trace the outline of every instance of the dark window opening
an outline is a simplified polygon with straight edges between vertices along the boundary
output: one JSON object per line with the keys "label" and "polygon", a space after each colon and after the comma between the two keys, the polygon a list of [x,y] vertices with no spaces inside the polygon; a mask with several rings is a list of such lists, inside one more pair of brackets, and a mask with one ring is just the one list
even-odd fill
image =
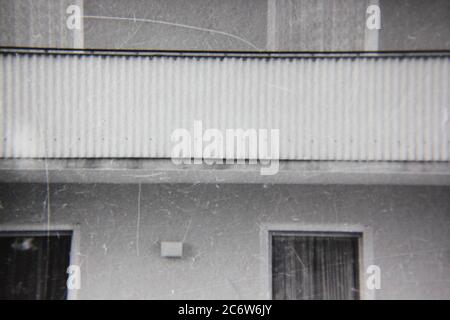
{"label": "dark window opening", "polygon": [[272,298],[278,300],[359,300],[359,251],[359,234],[353,234],[281,233],[272,233]]}
{"label": "dark window opening", "polygon": [[0,233],[0,299],[53,300],[57,300],[66,299],[67,295],[66,283],[67,279],[67,269],[70,263],[70,254],[72,233],[70,231],[58,232],[8,232]]}

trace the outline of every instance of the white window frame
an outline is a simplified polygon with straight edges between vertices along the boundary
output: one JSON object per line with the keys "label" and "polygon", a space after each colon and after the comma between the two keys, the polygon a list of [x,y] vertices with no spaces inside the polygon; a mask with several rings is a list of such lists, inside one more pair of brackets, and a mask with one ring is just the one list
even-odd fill
{"label": "white window frame", "polygon": [[271,240],[272,234],[279,233],[289,234],[289,233],[301,235],[322,235],[339,236],[339,234],[346,235],[352,234],[359,235],[359,263],[358,261],[360,300],[375,300],[375,290],[369,290],[366,286],[366,282],[367,276],[366,271],[368,266],[372,264],[373,258],[373,248],[372,231],[370,227],[361,225],[357,225],[321,224],[305,224],[297,223],[273,223],[261,224],[260,229],[260,248],[261,252],[260,279],[262,279],[262,284],[263,299],[272,299],[272,255]]}

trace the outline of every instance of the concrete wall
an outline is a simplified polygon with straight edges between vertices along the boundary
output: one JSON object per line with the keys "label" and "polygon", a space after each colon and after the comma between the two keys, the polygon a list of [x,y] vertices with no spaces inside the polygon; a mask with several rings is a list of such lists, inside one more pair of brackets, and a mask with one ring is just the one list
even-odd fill
{"label": "concrete wall", "polygon": [[82,35],[82,31],[74,30],[69,30],[66,25],[67,16],[66,9],[71,5],[77,5],[82,9],[83,0],[0,0],[0,46],[7,46],[38,47],[62,48],[83,47]]}
{"label": "concrete wall", "polygon": [[[174,0],[154,0],[150,1],[136,0],[129,1],[113,0],[101,0],[99,1],[85,1],[85,15],[91,16],[122,17],[131,18],[127,21],[122,20],[90,18],[85,19],[85,45],[89,48],[113,48],[195,50],[216,50],[220,51],[229,50],[264,50],[266,43],[267,0],[253,0],[249,1],[235,0],[190,0],[186,1]],[[148,20],[147,21],[133,22],[134,17]]]}
{"label": "concrete wall", "polygon": [[275,45],[271,48],[274,50],[293,51],[351,51],[355,50],[360,51],[365,50],[364,46],[366,11],[369,1],[353,0],[317,1],[280,0],[276,0],[274,7],[268,14],[269,19],[273,14],[274,18],[273,36]]}
{"label": "concrete wall", "polygon": [[[377,264],[382,268],[381,289],[376,292],[376,299],[450,298],[450,187],[357,186],[245,185],[186,184],[172,185],[143,185],[131,184],[127,185],[111,184],[67,185],[50,185],[50,225],[79,224],[79,260],[82,272],[82,287],[78,297],[87,299],[96,298],[175,298],[238,299],[267,297],[268,251],[264,230],[271,226],[300,229],[313,226],[317,229],[339,230],[361,227],[365,232],[364,236],[366,264]],[[0,229],[24,224],[45,226],[47,221],[46,184],[0,184]],[[167,259],[159,257],[159,241],[185,241],[185,256],[181,259]]]}
{"label": "concrete wall", "polygon": [[450,1],[446,0],[433,0],[429,1],[417,0],[380,0],[380,7],[382,14],[382,31],[380,29],[379,50],[400,50],[442,49],[450,50]]}
{"label": "concrete wall", "polygon": [[[130,49],[248,51],[263,50],[286,51],[324,51],[383,50],[423,50],[450,49],[450,2],[446,0],[302,0],[111,0],[85,1],[81,0],[0,0],[0,46],[72,47]],[[65,24],[68,15],[65,10],[69,4],[79,4],[83,10],[84,34],[68,30]],[[381,30],[374,33],[366,28],[366,10],[369,4],[378,4],[381,9]]]}

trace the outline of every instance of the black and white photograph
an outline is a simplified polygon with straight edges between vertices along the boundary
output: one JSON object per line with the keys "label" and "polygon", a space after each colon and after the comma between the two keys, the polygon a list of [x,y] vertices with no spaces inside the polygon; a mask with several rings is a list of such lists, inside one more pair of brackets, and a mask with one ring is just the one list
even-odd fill
{"label": "black and white photograph", "polygon": [[[450,0],[0,0],[0,300],[178,300],[169,312],[191,319],[203,319],[226,315],[269,319],[280,306],[274,300],[450,300]],[[222,301],[217,308],[208,305],[208,301]]]}

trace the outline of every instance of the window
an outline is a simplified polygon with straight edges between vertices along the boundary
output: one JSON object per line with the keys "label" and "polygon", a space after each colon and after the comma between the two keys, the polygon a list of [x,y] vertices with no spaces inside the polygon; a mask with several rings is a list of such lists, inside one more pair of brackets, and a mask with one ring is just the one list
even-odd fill
{"label": "window", "polygon": [[359,299],[359,275],[358,268],[359,234],[299,233],[276,232],[271,234],[272,244],[272,299],[303,300],[352,300]]}
{"label": "window", "polygon": [[0,234],[0,299],[28,299],[32,300],[49,299],[65,299],[67,295],[66,284],[67,276],[66,271],[70,261],[70,253],[72,232],[52,232],[48,234],[45,232],[5,232]]}

